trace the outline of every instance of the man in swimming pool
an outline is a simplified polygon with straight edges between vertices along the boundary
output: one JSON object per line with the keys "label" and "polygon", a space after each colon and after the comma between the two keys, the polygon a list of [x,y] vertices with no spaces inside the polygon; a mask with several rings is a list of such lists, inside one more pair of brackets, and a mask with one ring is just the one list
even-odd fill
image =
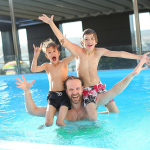
{"label": "man in swimming pool", "polygon": [[[82,98],[83,86],[83,82],[80,78],[72,76],[73,77],[68,77],[66,81],[64,83],[64,88],[66,89],[66,93],[67,93],[70,99],[71,103],[71,110],[69,110],[66,116],[65,120],[72,121],[88,118],[88,115],[84,106],[84,103]],[[110,99],[114,98],[116,96],[122,92],[125,89],[135,76],[139,74],[142,70],[148,68],[143,66],[146,62],[144,58],[145,57],[150,53],[147,53],[143,55],[143,58],[134,70],[127,76],[122,80],[116,84],[109,90],[105,92],[98,95],[98,98],[96,102],[96,107],[97,109],[100,105],[104,105],[108,103]],[[46,107],[37,107],[34,102],[31,96],[30,89],[35,81],[33,81],[30,83],[27,82],[24,76],[22,76],[23,80],[23,81],[18,78],[16,79],[21,83],[15,82],[20,86],[17,86],[17,88],[21,88],[25,93],[25,104],[27,112],[28,113],[31,115],[38,116],[45,116],[46,111]]]}
{"label": "man in swimming pool", "polygon": [[[98,63],[102,56],[111,57],[118,57],[132,59],[136,59],[141,60],[142,56],[143,55],[137,55],[122,51],[110,51],[104,48],[97,48],[95,47],[98,41],[97,35],[95,31],[91,29],[87,29],[83,31],[81,43],[82,47],[78,46],[78,45],[71,42],[67,39],[65,37],[65,42],[62,46],[69,50],[71,54],[73,54],[76,58],[76,63],[77,75],[83,79],[84,83],[84,90],[83,94],[84,104],[86,111],[87,111],[89,120],[97,120],[97,112],[95,108],[95,104],[97,97],[101,97],[101,92],[107,91],[105,89],[105,85],[102,84],[100,79],[98,75],[97,74],[97,69]],[[43,14],[43,15],[39,17],[40,20],[50,25],[51,28],[60,42],[60,44],[62,39],[64,39],[64,36],[54,23],[53,20],[53,14],[49,19],[49,17]],[[119,111],[113,99],[110,99],[107,104],[105,104],[106,107],[109,112],[113,112],[115,113],[119,112]],[[150,62],[150,57],[146,57],[147,62]]]}

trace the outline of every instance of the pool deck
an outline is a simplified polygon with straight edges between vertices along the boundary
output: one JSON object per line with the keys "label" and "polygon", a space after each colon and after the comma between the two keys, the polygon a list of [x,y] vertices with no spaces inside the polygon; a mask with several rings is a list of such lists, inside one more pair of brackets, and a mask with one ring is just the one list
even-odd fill
{"label": "pool deck", "polygon": [[81,150],[112,150],[110,149],[98,148],[86,147],[72,146],[56,145],[48,144],[32,143],[19,142],[15,141],[10,141],[0,140],[0,150],[35,150],[33,149],[39,150],[44,149],[59,150],[78,150],[76,149]]}

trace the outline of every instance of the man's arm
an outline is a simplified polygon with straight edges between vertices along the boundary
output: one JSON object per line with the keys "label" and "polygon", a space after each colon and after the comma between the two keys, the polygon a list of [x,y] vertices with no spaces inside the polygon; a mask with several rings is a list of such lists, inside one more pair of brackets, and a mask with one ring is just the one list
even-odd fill
{"label": "man's arm", "polygon": [[97,99],[97,107],[101,106],[99,105],[104,105],[108,103],[110,99],[111,99],[118,95],[119,94],[125,89],[135,76],[139,74],[142,70],[147,68],[149,67],[143,67],[143,66],[146,62],[145,57],[150,53],[147,53],[143,55],[142,58],[142,59],[135,69],[127,76],[122,80],[113,86],[111,89],[104,93],[98,94]]}
{"label": "man's arm", "polygon": [[31,95],[30,90],[30,89],[35,81],[33,81],[30,83],[28,83],[23,75],[22,74],[23,81],[18,78],[16,79],[20,82],[16,82],[17,85],[20,85],[16,87],[19,88],[20,88],[24,91],[25,95],[25,104],[27,113],[29,113],[31,115],[37,116],[44,117],[46,112],[46,107],[37,107],[34,102]]}
{"label": "man's arm", "polygon": [[[61,40],[65,38],[64,37],[60,30],[59,30],[55,24],[54,25],[53,18],[54,17],[52,14],[51,18],[48,17],[44,14],[38,18],[40,20],[50,25],[51,28],[56,36],[60,42],[61,44]],[[64,47],[70,51],[70,53],[71,53],[76,57],[78,52],[77,49],[78,47],[79,49],[79,46],[70,42],[68,39],[65,39],[66,41],[64,45],[62,46]]]}
{"label": "man's arm", "polygon": [[46,69],[46,64],[42,64],[41,66],[37,66],[37,60],[40,54],[42,46],[42,45],[41,43],[40,47],[35,47],[34,43],[33,46],[34,50],[34,54],[31,67],[31,71],[34,72],[38,72],[42,71]]}
{"label": "man's arm", "polygon": [[[104,51],[103,56],[112,57],[118,57],[130,59],[134,59],[141,60],[142,59],[142,55],[138,55],[130,53],[123,51],[110,51],[106,49],[104,49]],[[150,63],[150,57],[147,56],[145,57],[146,63]]]}
{"label": "man's arm", "polygon": [[26,91],[25,92],[25,104],[27,113],[34,116],[45,117],[46,111],[46,107],[37,107],[34,102],[31,96],[30,90]]}

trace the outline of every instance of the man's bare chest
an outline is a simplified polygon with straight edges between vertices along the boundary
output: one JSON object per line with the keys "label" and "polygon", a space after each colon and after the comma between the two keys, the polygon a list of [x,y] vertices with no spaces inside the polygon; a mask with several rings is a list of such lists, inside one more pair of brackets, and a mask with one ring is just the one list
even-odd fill
{"label": "man's bare chest", "polygon": [[77,112],[77,120],[79,120],[83,119],[88,118],[88,115],[84,107],[81,111]]}
{"label": "man's bare chest", "polygon": [[80,120],[87,118],[88,118],[87,112],[86,111],[84,107],[83,109],[82,109],[79,111],[77,111],[73,109],[74,110],[69,110],[65,119],[69,121],[73,121]]}

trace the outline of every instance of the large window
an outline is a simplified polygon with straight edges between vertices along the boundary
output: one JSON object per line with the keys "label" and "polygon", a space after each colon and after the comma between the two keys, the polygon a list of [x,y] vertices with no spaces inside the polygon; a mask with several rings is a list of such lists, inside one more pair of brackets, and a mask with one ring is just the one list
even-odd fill
{"label": "large window", "polygon": [[[139,16],[140,29],[141,35],[141,39],[142,51],[150,51],[150,13],[148,12],[144,13],[140,13]],[[136,35],[135,20],[134,15],[130,15],[130,24],[131,34],[132,40],[132,44],[134,48],[134,50],[138,50],[135,48],[137,47],[136,44],[137,46],[136,39]]]}
{"label": "large window", "polygon": [[147,13],[141,13],[139,16],[140,24],[141,36],[142,50],[145,51],[150,51],[150,13],[149,12]]}
{"label": "large window", "polygon": [[26,29],[19,29],[18,32],[19,36],[19,40],[21,52],[21,56],[22,60],[23,61],[27,64],[29,65],[29,58],[28,47],[27,38]]}
{"label": "large window", "polygon": [[[80,21],[76,21],[78,22],[63,23],[62,26],[62,31],[65,36],[66,34],[66,38],[73,43],[74,43],[81,46],[80,43],[82,32],[83,31],[82,26],[82,22]],[[70,54],[67,49],[66,52],[68,57],[68,54]]]}
{"label": "large window", "polygon": [[[64,23],[61,25],[60,26],[60,31],[61,29],[64,36],[66,35],[66,38],[73,43],[77,44],[77,45],[81,46],[80,42],[83,30],[82,27],[82,23],[81,21],[77,21],[77,22]],[[75,65],[75,60],[73,60],[69,65],[68,70],[71,71],[75,71],[75,69],[76,63]],[[64,49],[66,50],[61,52],[64,57],[69,56],[70,54],[70,52],[66,49]]]}
{"label": "large window", "polygon": [[2,40],[1,31],[0,34],[0,69],[3,67],[4,63],[3,49]]}

